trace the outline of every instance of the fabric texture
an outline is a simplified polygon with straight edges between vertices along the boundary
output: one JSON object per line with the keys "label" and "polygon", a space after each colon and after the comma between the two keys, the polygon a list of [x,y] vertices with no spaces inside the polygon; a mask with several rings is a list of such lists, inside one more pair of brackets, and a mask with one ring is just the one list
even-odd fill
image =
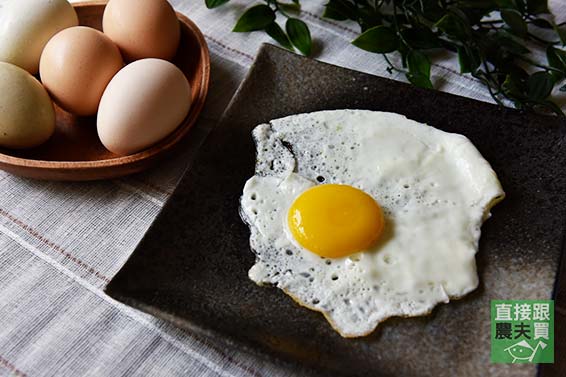
{"label": "fabric texture", "polygon": [[[125,262],[171,193],[185,168],[210,130],[219,119],[232,95],[248,70],[261,43],[273,41],[263,33],[230,33],[238,16],[251,2],[244,0],[232,0],[229,5],[213,10],[205,9],[204,0],[172,0],[174,7],[197,23],[206,37],[212,60],[211,84],[208,101],[197,125],[190,135],[191,145],[172,159],[149,171],[129,177],[107,181],[84,183],[43,182],[20,178],[0,171],[0,375],[31,376],[294,376],[298,371],[283,365],[275,365],[237,349],[226,349],[194,334],[180,330],[168,323],[114,301],[103,293],[104,288]],[[321,18],[325,0],[303,0],[302,18],[310,25],[315,43],[315,59],[394,79],[405,80],[399,73],[388,74],[383,58],[353,47],[350,42],[359,33],[355,23],[339,23]],[[432,80],[440,90],[491,102],[489,94],[476,79],[458,74],[458,65],[452,56],[435,60]],[[566,2],[555,0],[550,3],[555,14],[566,19]]]}

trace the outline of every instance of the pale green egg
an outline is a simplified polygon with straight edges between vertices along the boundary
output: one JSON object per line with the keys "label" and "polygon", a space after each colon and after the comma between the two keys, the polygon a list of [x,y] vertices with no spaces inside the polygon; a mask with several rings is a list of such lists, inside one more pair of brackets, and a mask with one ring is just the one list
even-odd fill
{"label": "pale green egg", "polygon": [[55,131],[55,111],[49,95],[40,82],[26,71],[12,64],[0,62],[0,146],[15,149],[21,149],[35,147],[47,141]]}

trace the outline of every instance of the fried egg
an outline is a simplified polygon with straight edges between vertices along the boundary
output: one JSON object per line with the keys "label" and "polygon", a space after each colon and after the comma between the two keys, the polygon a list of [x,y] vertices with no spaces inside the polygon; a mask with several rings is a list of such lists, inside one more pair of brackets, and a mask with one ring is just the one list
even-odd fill
{"label": "fried egg", "polygon": [[250,228],[250,245],[257,259],[249,271],[249,278],[259,285],[276,286],[303,306],[322,313],[336,331],[345,337],[359,337],[371,333],[381,321],[393,316],[416,316],[428,314],[437,304],[461,297],[474,290],[478,284],[475,260],[482,222],[489,217],[491,207],[505,196],[495,172],[470,141],[462,135],[447,133],[427,125],[410,120],[399,114],[358,110],[337,110],[294,115],[257,126],[253,132],[257,153],[255,174],[246,182],[241,199],[241,216]]}

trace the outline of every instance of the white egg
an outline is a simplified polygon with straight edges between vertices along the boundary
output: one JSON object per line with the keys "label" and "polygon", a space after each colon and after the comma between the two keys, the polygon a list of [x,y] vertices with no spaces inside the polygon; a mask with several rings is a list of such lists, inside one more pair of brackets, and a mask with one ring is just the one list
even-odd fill
{"label": "white egg", "polygon": [[0,61],[7,62],[18,66],[33,74],[38,73],[41,54],[49,39],[63,29],[78,25],[78,17],[73,7],[65,0],[8,0],[0,4]]}
{"label": "white egg", "polygon": [[[465,136],[447,133],[397,114],[356,110],[337,110],[290,116],[256,127],[253,133],[257,148],[256,174],[246,183],[241,200],[241,214],[251,231],[250,244],[256,256],[256,264],[249,270],[249,278],[260,285],[276,285],[301,305],[323,313],[335,330],[345,337],[363,336],[373,331],[380,322],[392,316],[415,316],[427,314],[439,303],[462,297],[476,288],[478,284],[475,260],[482,222],[488,217],[490,208],[505,195],[496,176],[489,164]],[[385,230],[375,245],[368,249],[343,258],[324,258],[301,247],[291,234],[287,222],[287,214],[292,203],[303,191],[322,183],[346,184],[361,189],[379,203],[385,216]]]}
{"label": "white egg", "polygon": [[113,153],[120,155],[129,155],[145,149],[167,137],[179,127],[189,112],[192,100],[190,84],[182,71],[170,62],[160,59],[148,58],[131,63],[118,72],[112,79],[105,90],[98,109],[97,126],[97,131],[102,144]]}

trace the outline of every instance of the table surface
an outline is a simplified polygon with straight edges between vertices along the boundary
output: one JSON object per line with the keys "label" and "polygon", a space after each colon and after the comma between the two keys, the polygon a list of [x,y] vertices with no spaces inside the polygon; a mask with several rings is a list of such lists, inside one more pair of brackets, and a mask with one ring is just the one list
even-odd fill
{"label": "table surface", "polygon": [[[226,349],[198,336],[114,301],[103,293],[104,287],[125,262],[174,189],[177,181],[211,128],[216,124],[228,102],[249,68],[262,42],[272,42],[264,33],[241,34],[229,32],[249,0],[232,0],[228,6],[209,11],[202,0],[172,0],[176,9],[195,21],[204,33],[211,52],[212,69],[209,99],[185,151],[152,170],[130,177],[108,181],[85,183],[42,182],[24,179],[0,172],[0,340],[0,375],[39,376],[201,375],[206,376],[291,376],[297,372],[283,365],[275,365],[236,349]],[[382,58],[356,48],[349,43],[358,33],[357,24],[339,23],[321,18],[325,0],[304,0],[302,18],[310,25],[315,43],[315,59],[399,80],[405,80],[399,73],[389,74]],[[433,81],[438,89],[484,101],[492,102],[490,96],[480,83],[472,77],[460,75],[456,61],[449,57],[436,59],[433,68]],[[566,21],[566,3],[561,0],[550,0],[551,8],[561,21]]]}

